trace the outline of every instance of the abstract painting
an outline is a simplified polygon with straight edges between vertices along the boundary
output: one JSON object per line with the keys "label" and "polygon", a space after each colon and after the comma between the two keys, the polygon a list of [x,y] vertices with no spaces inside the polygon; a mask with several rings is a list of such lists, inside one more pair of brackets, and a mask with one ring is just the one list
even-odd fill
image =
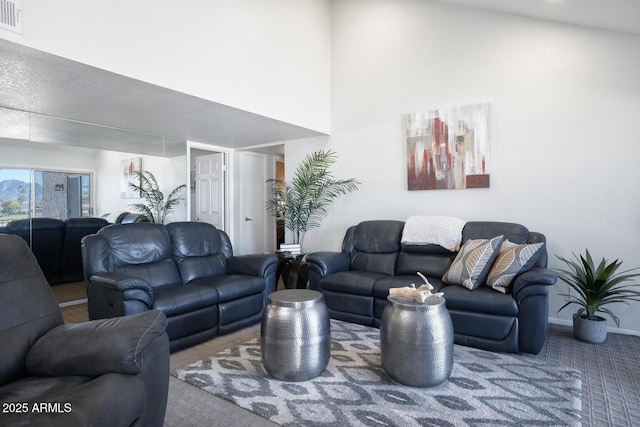
{"label": "abstract painting", "polygon": [[490,183],[489,166],[489,103],[480,103],[421,113],[408,114],[406,118],[408,190],[462,189],[469,188],[488,188]]}

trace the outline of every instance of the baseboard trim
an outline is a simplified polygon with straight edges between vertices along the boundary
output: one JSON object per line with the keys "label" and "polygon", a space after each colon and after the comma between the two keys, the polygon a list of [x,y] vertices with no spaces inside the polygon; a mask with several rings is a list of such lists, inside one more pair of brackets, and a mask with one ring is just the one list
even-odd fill
{"label": "baseboard trim", "polygon": [[[625,335],[640,336],[640,332],[633,330],[624,329],[613,327],[607,326],[607,332],[621,334]],[[547,323],[554,324],[572,327],[574,323],[570,320],[554,318],[549,318]]]}

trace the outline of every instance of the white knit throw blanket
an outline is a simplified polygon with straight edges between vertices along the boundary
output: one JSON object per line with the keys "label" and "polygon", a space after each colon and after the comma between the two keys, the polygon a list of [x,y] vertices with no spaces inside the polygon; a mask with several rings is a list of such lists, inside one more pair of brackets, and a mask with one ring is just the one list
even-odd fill
{"label": "white knit throw blanket", "polygon": [[417,245],[423,245],[432,244],[439,245],[451,251],[459,251],[462,238],[462,231],[466,222],[458,218],[446,216],[424,215],[417,215],[415,216],[410,216],[405,223],[401,242],[406,244]]}

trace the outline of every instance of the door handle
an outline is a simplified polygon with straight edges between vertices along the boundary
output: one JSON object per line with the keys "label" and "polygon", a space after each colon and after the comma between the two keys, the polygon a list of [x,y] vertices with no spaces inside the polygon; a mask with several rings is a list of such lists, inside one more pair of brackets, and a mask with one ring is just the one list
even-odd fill
{"label": "door handle", "polygon": [[247,217],[245,217],[244,220],[245,222],[250,221],[252,221],[252,219]]}

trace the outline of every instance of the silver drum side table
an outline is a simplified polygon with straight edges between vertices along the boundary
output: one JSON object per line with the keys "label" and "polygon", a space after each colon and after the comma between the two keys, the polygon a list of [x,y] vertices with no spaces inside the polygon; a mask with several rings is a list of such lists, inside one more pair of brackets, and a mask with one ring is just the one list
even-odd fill
{"label": "silver drum side table", "polygon": [[445,306],[445,299],[437,297],[428,298],[426,303],[410,302],[388,296],[388,302],[383,312],[380,328],[380,345],[382,365],[384,370],[392,379],[403,384],[416,387],[431,387],[442,383],[449,379],[453,366],[453,350],[454,338],[451,317]]}
{"label": "silver drum side table", "polygon": [[290,289],[271,293],[268,297],[269,301],[263,313],[261,328],[261,343],[262,361],[267,372],[277,379],[285,381],[304,381],[317,377],[326,369],[330,356],[331,339],[329,314],[322,294],[316,291],[303,289]]}

